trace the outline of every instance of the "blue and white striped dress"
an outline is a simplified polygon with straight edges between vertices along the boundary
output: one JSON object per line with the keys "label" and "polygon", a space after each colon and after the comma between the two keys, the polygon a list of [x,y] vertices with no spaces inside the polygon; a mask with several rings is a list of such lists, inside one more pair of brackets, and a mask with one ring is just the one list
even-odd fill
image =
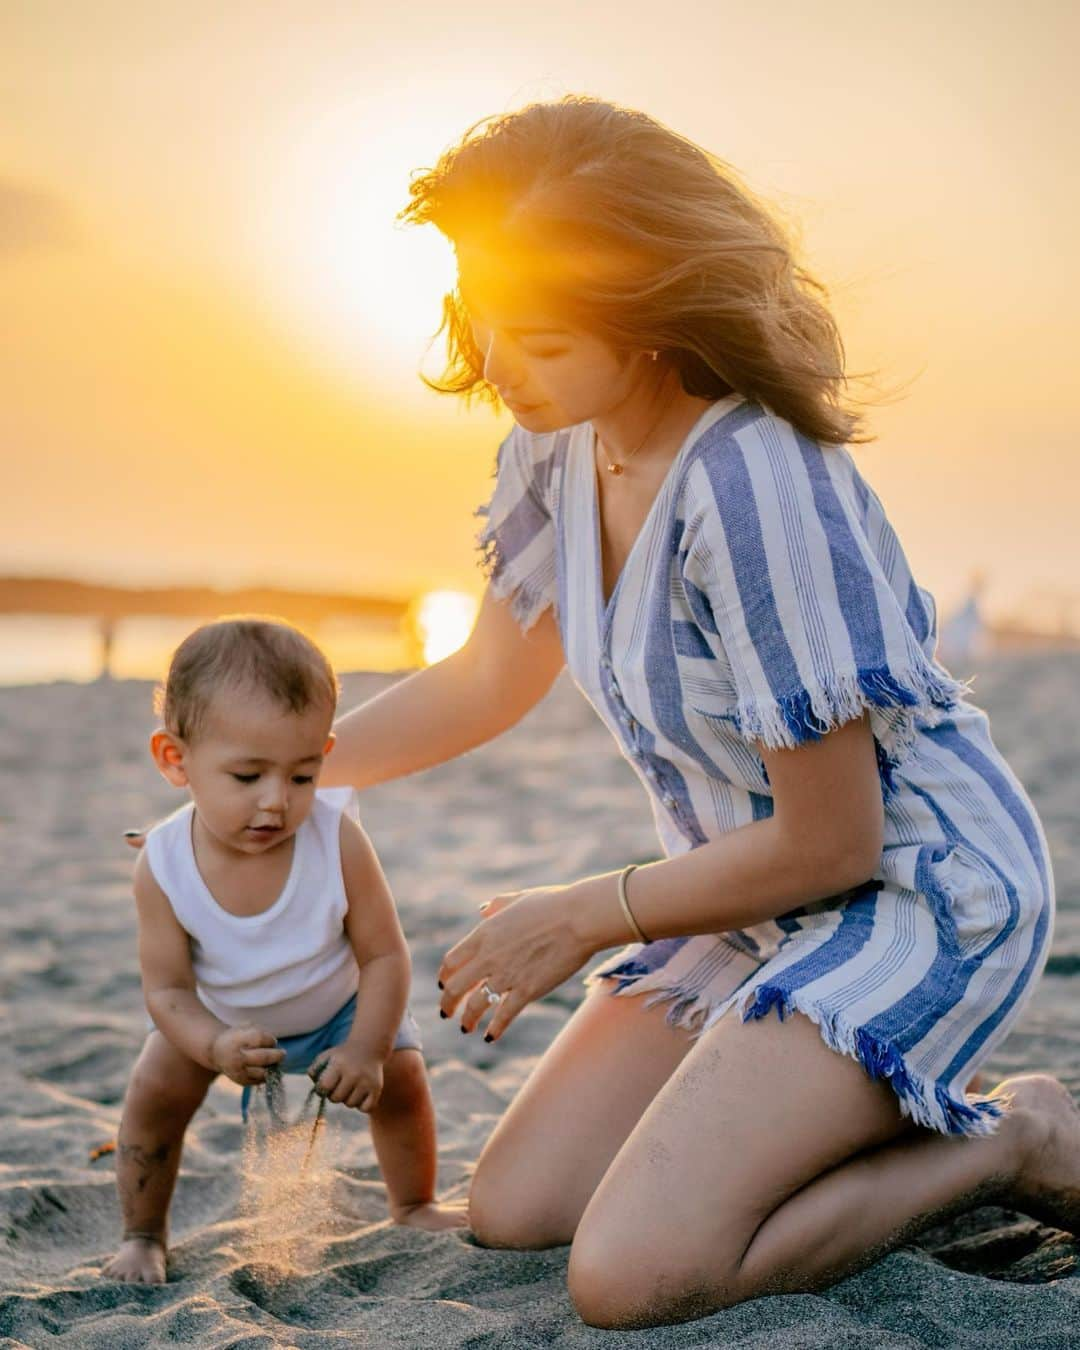
{"label": "blue and white striped dress", "polygon": [[1001,1103],[964,1092],[965,1084],[1012,1027],[1033,992],[1049,953],[1056,895],[1044,828],[1025,790],[991,739],[987,715],[935,659],[936,617],[932,594],[917,585],[885,511],[845,448],[819,444],[757,403],[733,395],[709,406],[687,436],[668,472],[605,606],[592,424],[540,435],[515,426],[499,448],[495,486],[479,541],[493,594],[511,598],[512,611],[525,630],[553,604],[569,669],[647,789],[665,856],[680,854],[774,811],[765,765],[749,738],[777,748],[795,746],[869,710],[884,803],[885,843],[874,877],[865,884],[742,930],[629,944],[588,976],[585,983],[668,1003],[667,1019],[698,1036],[735,1004],[744,1020],[797,1009],[812,1019],[828,1044],[892,1085],[904,1116],[945,1134],[982,1135],[994,1132]]}

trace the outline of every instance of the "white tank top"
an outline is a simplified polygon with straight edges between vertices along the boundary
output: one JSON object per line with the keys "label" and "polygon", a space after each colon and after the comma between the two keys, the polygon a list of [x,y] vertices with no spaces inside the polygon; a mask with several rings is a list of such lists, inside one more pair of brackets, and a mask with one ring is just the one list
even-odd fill
{"label": "white tank top", "polygon": [[341,814],[352,803],[354,788],[317,788],[311,812],[296,832],[290,872],[275,902],[257,915],[237,916],[224,909],[211,894],[197,867],[192,840],[194,803],[190,801],[148,831],[145,847],[151,871],[191,941],[191,955],[198,997],[207,1009],[230,1026],[251,1020],[276,1037],[313,1031],[330,1019],[358,989],[358,965],[344,926],[347,904],[341,867],[339,836]]}

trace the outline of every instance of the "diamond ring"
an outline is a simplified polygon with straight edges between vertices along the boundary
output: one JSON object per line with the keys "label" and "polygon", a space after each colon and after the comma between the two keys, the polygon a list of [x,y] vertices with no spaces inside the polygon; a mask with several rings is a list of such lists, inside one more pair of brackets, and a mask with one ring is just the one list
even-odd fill
{"label": "diamond ring", "polygon": [[499,1002],[502,996],[491,989],[487,982],[483,981],[481,984],[481,990],[485,995],[489,1004],[493,1005]]}

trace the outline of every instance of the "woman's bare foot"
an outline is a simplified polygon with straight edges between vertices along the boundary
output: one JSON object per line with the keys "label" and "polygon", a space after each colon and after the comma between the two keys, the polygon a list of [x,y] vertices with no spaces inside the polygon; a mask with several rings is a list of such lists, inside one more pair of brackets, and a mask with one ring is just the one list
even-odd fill
{"label": "woman's bare foot", "polygon": [[102,1267],[101,1275],[104,1279],[123,1282],[166,1283],[166,1248],[162,1239],[151,1236],[132,1236],[124,1239],[115,1255]]}
{"label": "woman's bare foot", "polygon": [[415,1227],[429,1231],[439,1231],[458,1228],[468,1227],[467,1200],[452,1202],[428,1202],[407,1206],[391,1206],[391,1218],[395,1224]]}
{"label": "woman's bare foot", "polygon": [[1063,1083],[1047,1074],[1032,1074],[1005,1079],[999,1088],[1014,1097],[1017,1105],[1029,1111],[1038,1123],[1032,1146],[1011,1190],[1011,1198],[1017,1208],[1032,1217],[1071,1234],[1080,1235],[1080,1109]]}

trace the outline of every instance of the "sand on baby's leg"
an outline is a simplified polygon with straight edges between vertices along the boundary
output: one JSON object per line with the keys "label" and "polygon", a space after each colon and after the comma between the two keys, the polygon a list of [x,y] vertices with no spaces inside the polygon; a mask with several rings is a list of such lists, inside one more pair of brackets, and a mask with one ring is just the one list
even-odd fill
{"label": "sand on baby's leg", "polygon": [[385,1062],[383,1091],[375,1108],[369,1112],[372,1140],[387,1191],[390,1215],[395,1223],[435,1231],[468,1226],[467,1200],[440,1202],[435,1199],[437,1167],[436,1120],[423,1055],[415,1048],[403,1047],[393,1051]]}
{"label": "sand on baby's leg", "polygon": [[151,1032],[132,1071],[125,1097],[115,1156],[117,1184],[123,1220],[123,1236],[116,1254],[102,1267],[101,1277],[117,1281],[155,1283],[166,1281],[167,1269],[168,1214],[179,1165],[186,1128],[216,1075],[182,1054],[157,1030]]}

